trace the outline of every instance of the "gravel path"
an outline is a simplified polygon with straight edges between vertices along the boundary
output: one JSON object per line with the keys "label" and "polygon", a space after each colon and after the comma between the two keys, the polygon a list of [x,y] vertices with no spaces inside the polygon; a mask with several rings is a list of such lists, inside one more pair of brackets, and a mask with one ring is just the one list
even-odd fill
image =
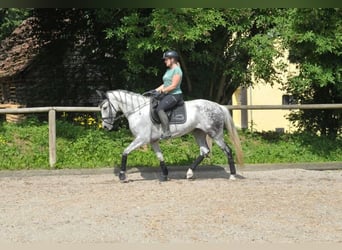
{"label": "gravel path", "polygon": [[32,176],[12,176],[0,178],[0,242],[21,242],[106,243],[123,243],[146,242],[167,243],[172,242],[238,242],[249,243],[253,242],[330,243],[342,243],[342,171],[311,171],[300,169],[285,169],[266,171],[248,171],[239,173],[244,177],[233,181],[227,179],[228,174],[223,175],[218,171],[198,171],[197,179],[189,182],[183,178],[186,171],[179,173],[174,172],[169,182],[160,183],[156,178],[156,174],[136,172],[129,175],[131,181],[125,184],[118,182],[117,177],[110,174]]}

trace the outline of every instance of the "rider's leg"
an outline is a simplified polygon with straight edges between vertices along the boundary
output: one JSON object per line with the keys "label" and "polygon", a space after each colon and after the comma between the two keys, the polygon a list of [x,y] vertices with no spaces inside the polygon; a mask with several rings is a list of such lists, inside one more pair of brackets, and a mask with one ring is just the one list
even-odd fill
{"label": "rider's leg", "polygon": [[169,119],[164,110],[159,110],[158,113],[158,115],[160,119],[163,132],[162,136],[161,134],[161,139],[166,139],[171,137],[171,135],[169,123]]}
{"label": "rider's leg", "polygon": [[166,139],[171,137],[170,127],[169,124],[169,119],[165,112],[166,110],[170,110],[172,108],[177,104],[178,100],[172,95],[166,95],[160,102],[156,110],[160,119],[163,132],[161,139]]}

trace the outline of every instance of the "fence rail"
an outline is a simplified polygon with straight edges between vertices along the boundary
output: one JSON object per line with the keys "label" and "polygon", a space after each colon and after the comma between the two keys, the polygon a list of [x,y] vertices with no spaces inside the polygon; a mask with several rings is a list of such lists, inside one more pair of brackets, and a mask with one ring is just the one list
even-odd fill
{"label": "fence rail", "polygon": [[97,107],[61,107],[56,106],[58,107],[43,107],[23,108],[12,108],[0,109],[0,114],[16,114],[35,113],[46,113],[50,111],[50,110],[54,110],[57,112],[99,112],[101,108]]}
{"label": "fence rail", "polygon": [[225,105],[228,109],[233,110],[293,110],[314,109],[342,109],[342,104],[298,104],[294,105]]}
{"label": "fence rail", "polygon": [[[51,168],[55,168],[54,167],[57,161],[56,146],[56,112],[99,112],[101,108],[97,107],[44,107],[22,108],[8,108],[0,109],[0,114],[16,114],[39,113],[48,113],[49,137],[49,163]],[[304,104],[300,105],[225,105],[225,107],[231,110],[286,110],[309,109],[342,109],[342,104]]]}

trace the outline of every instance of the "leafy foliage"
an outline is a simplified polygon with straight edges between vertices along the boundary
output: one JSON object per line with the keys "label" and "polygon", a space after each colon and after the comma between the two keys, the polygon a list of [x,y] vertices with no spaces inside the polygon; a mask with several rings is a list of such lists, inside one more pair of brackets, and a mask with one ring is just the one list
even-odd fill
{"label": "leafy foliage", "polygon": [[[51,41],[49,45],[54,54],[49,56],[42,55],[44,62],[42,68],[48,72],[52,79],[39,90],[39,94],[50,97],[50,105],[65,104],[62,99],[68,96],[68,100],[76,100],[81,97],[89,97],[98,85],[106,89],[122,88],[138,92],[144,92],[159,85],[165,69],[164,65],[160,60],[163,51],[170,48],[179,51],[184,76],[182,88],[187,99],[204,98],[228,105],[232,94],[239,85],[251,85],[251,78],[262,79],[268,84],[278,80],[273,60],[280,55],[274,45],[274,41],[284,41],[283,46],[289,49],[291,61],[299,64],[300,74],[292,78],[284,88],[300,103],[342,103],[342,70],[341,66],[342,28],[342,12],[340,8],[312,9],[261,9],[245,8],[241,9],[193,8],[161,9],[104,9],[64,8],[32,9],[0,8],[0,40],[5,37],[25,18],[32,15],[37,18],[36,32],[42,42]],[[302,130],[335,137],[342,133],[341,110],[305,110],[292,113],[289,118]],[[63,61],[69,50],[78,50],[83,60],[75,63],[83,66],[65,68]],[[87,78],[95,72],[101,72],[102,83]],[[88,62],[97,68],[87,68]],[[58,74],[64,77],[51,77]]]}
{"label": "leafy foliage", "polygon": [[[165,69],[161,67],[161,63],[156,63],[161,56],[162,52],[168,49],[174,49],[179,52],[181,64],[184,72],[184,84],[183,89],[189,97],[204,97],[223,103],[227,103],[232,92],[241,84],[249,84],[251,80],[251,73],[255,74],[256,78],[261,78],[267,81],[274,78],[274,70],[272,66],[272,62],[277,53],[273,45],[274,38],[269,31],[274,29],[277,17],[282,10],[258,9],[187,9],[181,8],[177,9],[133,9],[122,18],[120,25],[106,30],[108,39],[121,40],[126,43],[127,49],[120,52],[127,63],[126,80],[138,81],[147,86],[157,86],[144,82],[146,75],[154,75],[159,82]],[[249,67],[252,61],[258,62]]]}
{"label": "leafy foliage", "polygon": [[[298,76],[293,77],[286,88],[299,102],[304,104],[311,103],[342,103],[342,51],[342,9],[294,9],[289,11],[288,28],[284,30],[284,36],[291,52],[289,57],[292,62],[299,63],[300,72]],[[342,133],[342,127],[341,110],[305,110],[294,112],[290,115],[290,119],[302,129],[315,133],[319,132],[320,134],[335,137]]]}
{"label": "leafy foliage", "polygon": [[[40,54],[42,62],[50,67],[52,65],[61,80],[52,86],[63,91],[55,92],[57,96],[50,99],[57,100],[68,97],[69,100],[77,100],[81,98],[86,99],[93,95],[95,88],[111,89],[120,88],[128,88],[124,80],[122,72],[126,66],[123,61],[118,55],[118,51],[123,50],[122,43],[105,39],[106,35],[104,31],[108,26],[116,25],[125,12],[118,9],[83,9],[55,8],[43,9],[39,8],[33,10],[33,14],[36,18],[36,24],[34,30],[46,50],[42,49]],[[48,55],[44,55],[44,51],[47,51]],[[47,87],[51,89],[52,85]]]}
{"label": "leafy foliage", "polygon": [[0,41],[2,40],[11,34],[11,33],[24,19],[30,15],[31,9],[13,8],[0,8]]}
{"label": "leafy foliage", "polygon": [[[90,168],[116,166],[120,165],[123,150],[133,139],[128,129],[119,129],[113,132],[107,132],[101,129],[84,125],[74,125],[68,122],[58,120],[57,125],[57,168]],[[288,134],[239,132],[240,134],[246,163],[309,162],[342,161],[342,139],[333,140],[326,137],[321,137],[304,133],[290,135]],[[0,169],[49,169],[48,150],[48,124],[32,118],[26,120],[23,124],[19,125],[0,123]],[[190,134],[173,140],[161,142],[161,146],[167,165],[180,165],[189,166],[198,155],[199,149],[194,139]],[[158,167],[159,163],[153,151],[148,145],[130,153],[128,160],[128,166],[145,166]],[[227,164],[227,160],[223,152],[214,143],[210,158],[205,158],[203,165]],[[224,139],[229,142],[227,134]]]}

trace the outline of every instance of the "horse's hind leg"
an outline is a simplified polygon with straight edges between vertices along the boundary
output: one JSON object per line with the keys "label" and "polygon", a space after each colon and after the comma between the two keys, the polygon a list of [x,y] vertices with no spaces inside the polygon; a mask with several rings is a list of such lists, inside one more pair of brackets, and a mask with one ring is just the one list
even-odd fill
{"label": "horse's hind leg", "polygon": [[168,179],[168,170],[165,164],[163,155],[162,153],[158,142],[153,142],[155,143],[151,143],[151,145],[156,155],[160,162],[160,166],[162,173],[160,179],[160,181],[167,181]]}
{"label": "horse's hind leg", "polygon": [[186,176],[187,179],[192,179],[194,175],[193,171],[194,171],[197,167],[203,160],[205,156],[207,156],[210,150],[207,144],[206,138],[206,134],[204,131],[197,129],[193,131],[193,135],[195,136],[196,141],[200,148],[200,154],[192,164],[188,170]]}
{"label": "horse's hind leg", "polygon": [[217,144],[225,153],[227,155],[228,161],[229,166],[231,175],[230,174],[230,179],[234,180],[236,175],[236,169],[233,157],[231,148],[226,144],[223,138],[223,135],[218,138],[214,138],[214,139]]}

